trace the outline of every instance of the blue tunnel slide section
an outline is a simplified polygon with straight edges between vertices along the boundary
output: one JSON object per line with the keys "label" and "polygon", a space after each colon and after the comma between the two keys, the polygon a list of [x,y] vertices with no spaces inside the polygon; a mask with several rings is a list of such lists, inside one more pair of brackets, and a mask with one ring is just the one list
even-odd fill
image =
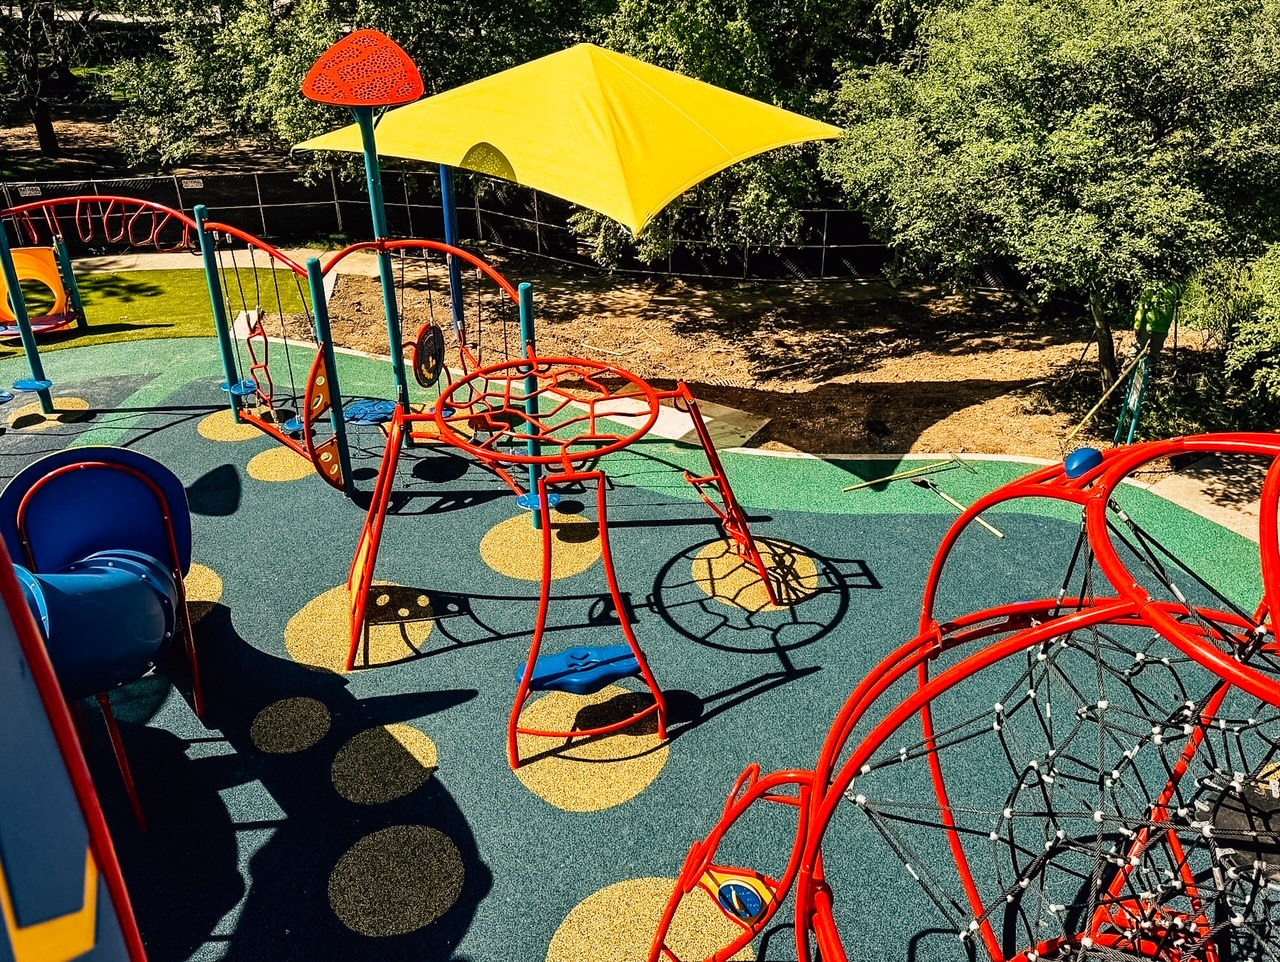
{"label": "blue tunnel slide section", "polygon": [[98,552],[53,574],[35,574],[22,567],[15,567],[30,609],[36,615],[66,698],[77,701],[138,678],[138,666],[152,664],[175,631],[178,590],[165,564],[141,552],[120,550]]}
{"label": "blue tunnel slide section", "polygon": [[124,448],[80,447],[53,454],[25,468],[0,493],[0,532],[12,558],[20,559],[16,570],[28,605],[41,630],[65,697],[76,700],[109,690],[141,676],[175,636],[180,594],[173,574],[190,568],[191,528],[184,487],[176,476],[153,459]]}

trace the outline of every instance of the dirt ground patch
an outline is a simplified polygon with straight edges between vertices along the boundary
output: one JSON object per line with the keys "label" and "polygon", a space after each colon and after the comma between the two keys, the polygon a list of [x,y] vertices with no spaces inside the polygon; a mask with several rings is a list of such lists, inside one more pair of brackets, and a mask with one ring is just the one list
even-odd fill
{"label": "dirt ground patch", "polygon": [[[1055,408],[1043,390],[1058,378],[1096,379],[1096,354],[1086,350],[1092,332],[1086,321],[1044,317],[1007,295],[955,295],[928,288],[896,289],[883,282],[774,283],[637,278],[578,268],[541,259],[486,251],[484,255],[513,281],[534,284],[541,353],[592,357],[625,367],[665,388],[683,378],[700,399],[724,404],[771,420],[751,444],[768,449],[828,453],[963,452],[1058,457],[1080,414]],[[113,131],[95,109],[60,107],[57,125],[67,156],[55,163],[58,178],[91,177],[123,166]],[[331,310],[337,344],[379,354],[389,353],[377,280],[349,273],[342,276]],[[448,327],[447,278],[439,269],[431,277],[409,275],[403,308],[406,337],[428,316]],[[481,339],[501,356],[505,317],[507,348],[518,340],[514,310],[504,315],[481,299],[489,327]],[[227,171],[283,161],[232,147],[206,159],[199,169]],[[4,131],[12,159],[35,158],[38,150],[28,124]],[[1113,425],[1099,421],[1080,433],[1072,444],[1108,442]],[[473,283],[466,314],[477,316]],[[307,326],[299,317],[291,332],[301,337]],[[1132,343],[1121,335],[1122,357]],[[474,339],[481,324],[468,322]]]}
{"label": "dirt ground patch", "polygon": [[[826,453],[965,452],[1059,458],[1079,415],[1051,408],[1042,390],[1053,378],[1097,378],[1086,321],[1071,324],[1042,317],[1009,295],[953,295],[930,289],[898,290],[883,282],[764,283],[634,278],[491,253],[485,253],[512,282],[530,281],[534,288],[540,354],[586,356],[625,367],[665,388],[682,378],[699,397],[771,419],[751,445],[768,449]],[[341,277],[331,305],[335,343],[378,354],[388,353],[378,280],[353,274]],[[515,308],[476,290],[469,278],[468,323],[470,335],[498,360],[519,341]],[[406,340],[428,318],[448,330],[450,315],[445,272],[437,268],[430,276],[409,274],[401,307]],[[1083,430],[1071,444],[1109,442],[1110,423]]]}

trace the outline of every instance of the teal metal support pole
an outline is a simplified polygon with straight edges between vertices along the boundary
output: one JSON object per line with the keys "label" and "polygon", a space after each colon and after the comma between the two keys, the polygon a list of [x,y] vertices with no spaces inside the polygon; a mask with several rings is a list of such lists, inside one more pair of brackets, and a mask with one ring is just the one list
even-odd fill
{"label": "teal metal support pole", "polygon": [[53,247],[70,301],[72,309],[76,315],[76,327],[84,330],[88,325],[81,296],[69,253],[64,240],[59,236],[53,236]]}
{"label": "teal metal support pole", "polygon": [[[536,349],[532,283],[524,282],[518,286],[522,354],[525,359],[536,356]],[[525,410],[532,434],[532,421],[538,417],[537,377],[533,366],[530,362],[525,380]],[[529,491],[533,499],[538,499],[540,471],[540,464],[530,463],[529,468]],[[527,454],[536,458],[540,453],[540,444],[534,437],[527,441]],[[531,512],[534,530],[540,530],[542,526],[541,507],[534,507]]]}
{"label": "teal metal support pole", "polygon": [[239,383],[234,361],[234,348],[219,279],[214,239],[206,227],[208,213],[206,205],[197,205],[193,211],[197,226],[197,233],[207,284],[213,318],[217,334],[232,417],[235,423],[240,423],[239,402],[233,390]]}
{"label": "teal metal support pole", "polygon": [[[33,332],[30,325],[30,318],[4,227],[0,223],[0,264],[10,296],[10,304],[18,326],[24,352],[33,381],[44,382],[46,378]],[[48,387],[37,391],[42,411],[45,415],[54,414],[54,408]]]}
{"label": "teal metal support pole", "polygon": [[319,258],[309,258],[306,264],[312,303],[316,334],[321,346],[329,376],[329,385],[331,405],[330,417],[337,443],[339,462],[342,474],[344,492],[350,498],[354,493],[350,456],[346,432],[342,398],[339,384],[335,352],[333,346],[327,305],[323,288],[323,276]]}
{"label": "teal metal support pole", "polygon": [[[393,370],[396,383],[397,399],[407,413],[409,409],[409,396],[392,263],[389,252],[381,250],[378,255],[380,276]],[[376,150],[374,127],[374,107],[359,106],[351,108],[361,133],[374,235],[376,240],[383,241],[389,238],[382,188],[380,164]]]}
{"label": "teal metal support pole", "polygon": [[[439,174],[442,199],[442,208],[445,242],[454,247],[458,246],[457,212],[452,169],[446,165],[440,165]],[[448,264],[452,317],[455,333],[460,343],[465,342],[465,314],[463,297],[461,264],[455,256],[449,255]]]}

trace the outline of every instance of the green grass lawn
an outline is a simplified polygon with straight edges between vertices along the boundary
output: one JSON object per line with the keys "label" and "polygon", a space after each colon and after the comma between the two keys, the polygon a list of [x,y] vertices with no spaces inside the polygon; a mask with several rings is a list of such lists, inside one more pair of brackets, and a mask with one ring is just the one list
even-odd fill
{"label": "green grass lawn", "polygon": [[[204,271],[197,269],[85,274],[77,278],[88,321],[87,329],[74,328],[41,337],[39,343],[41,351],[98,344],[103,342],[176,337],[213,336],[214,328]],[[285,312],[300,313],[304,308],[291,272],[276,271]],[[24,282],[23,289],[33,316],[47,311],[51,301],[48,289]],[[263,309],[275,312],[275,291],[264,270],[259,279]],[[16,339],[0,343],[0,359],[21,354],[21,345]],[[232,302],[239,305],[239,291],[232,290]],[[247,292],[250,301],[254,300],[255,292],[251,288]],[[232,308],[232,321],[239,308]]]}

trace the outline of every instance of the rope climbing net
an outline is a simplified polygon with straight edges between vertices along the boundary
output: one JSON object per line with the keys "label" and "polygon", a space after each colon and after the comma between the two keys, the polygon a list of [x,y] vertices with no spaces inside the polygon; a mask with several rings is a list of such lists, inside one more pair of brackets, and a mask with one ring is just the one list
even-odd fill
{"label": "rope climbing net", "polygon": [[588,359],[536,357],[531,360],[508,361],[484,367],[450,385],[436,409],[435,418],[441,438],[488,462],[544,464],[550,470],[567,470],[576,462],[596,458],[636,442],[652,428],[661,410],[657,393],[647,382],[623,368]]}
{"label": "rope climbing net", "polygon": [[[760,777],[758,767],[740,779],[718,825],[690,852],[652,947],[650,960],[683,958],[669,932],[682,900],[707,893],[739,927],[739,936],[710,958],[729,959],[764,931],[790,895],[799,959],[843,959],[868,911],[862,895],[878,882],[915,887],[931,926],[954,932],[970,951],[998,960],[1077,959],[1274,960],[1280,957],[1280,656],[1270,618],[1276,588],[1280,442],[1274,436],[1241,434],[1181,439],[1115,450],[1073,471],[1054,465],[990,494],[965,512],[945,537],[926,583],[920,633],[875,667],[837,714],[814,768]],[[1140,466],[1175,453],[1248,453],[1273,460],[1261,493],[1260,563],[1253,574],[1251,607],[1242,606],[1239,576],[1195,549],[1195,537],[1178,540],[1139,520],[1120,484]],[[1030,498],[1073,504],[1081,521],[1073,543],[1060,544],[1058,577],[1044,597],[1010,601],[938,621],[938,598],[956,599],[964,576],[951,570],[980,514],[997,506],[1027,510]],[[798,810],[794,847],[777,875],[735,865],[733,839],[763,802],[784,802]]]}

